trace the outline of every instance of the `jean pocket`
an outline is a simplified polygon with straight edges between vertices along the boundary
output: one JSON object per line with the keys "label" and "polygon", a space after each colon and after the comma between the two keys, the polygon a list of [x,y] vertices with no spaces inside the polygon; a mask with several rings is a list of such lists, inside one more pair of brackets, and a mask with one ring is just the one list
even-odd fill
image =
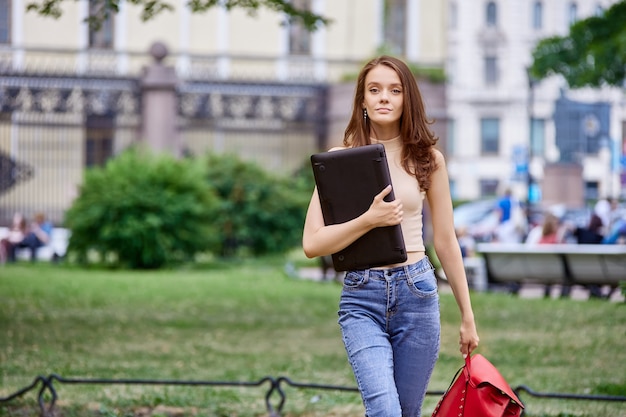
{"label": "jean pocket", "polygon": [[346,273],[343,282],[343,287],[346,289],[356,289],[360,287],[366,283],[366,275],[359,271],[350,271]]}
{"label": "jean pocket", "polygon": [[434,273],[432,270],[428,270],[414,276],[409,280],[407,281],[409,288],[411,292],[420,297],[431,297],[437,295],[438,291],[437,281]]}

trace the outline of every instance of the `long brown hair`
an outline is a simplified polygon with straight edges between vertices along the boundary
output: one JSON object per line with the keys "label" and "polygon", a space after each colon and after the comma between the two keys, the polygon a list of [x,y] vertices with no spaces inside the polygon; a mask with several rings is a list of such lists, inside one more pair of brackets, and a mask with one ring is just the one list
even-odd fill
{"label": "long brown hair", "polygon": [[352,116],[345,130],[343,144],[348,147],[355,147],[370,144],[370,123],[369,118],[364,118],[362,110],[365,94],[365,79],[370,70],[379,65],[384,65],[394,70],[399,76],[403,89],[403,109],[400,121],[400,132],[403,143],[402,158],[402,165],[406,172],[416,177],[422,190],[428,191],[430,184],[430,175],[436,168],[436,164],[432,149],[438,139],[428,126],[434,122],[427,118],[421,94],[414,75],[403,61],[393,57],[384,55],[373,59],[364,66],[358,76],[354,99]]}
{"label": "long brown hair", "polygon": [[543,237],[552,235],[557,233],[559,226],[559,219],[555,215],[551,213],[547,213],[545,217],[543,226],[542,227],[542,235]]}

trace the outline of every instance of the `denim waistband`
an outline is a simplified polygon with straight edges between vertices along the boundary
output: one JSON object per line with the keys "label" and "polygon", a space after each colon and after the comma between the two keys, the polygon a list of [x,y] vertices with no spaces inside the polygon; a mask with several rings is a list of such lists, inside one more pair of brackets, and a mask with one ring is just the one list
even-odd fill
{"label": "denim waistband", "polygon": [[410,276],[435,269],[426,255],[425,257],[414,263],[406,265],[389,268],[360,270],[360,272],[366,274],[373,279],[385,279],[385,277],[396,276],[400,278]]}

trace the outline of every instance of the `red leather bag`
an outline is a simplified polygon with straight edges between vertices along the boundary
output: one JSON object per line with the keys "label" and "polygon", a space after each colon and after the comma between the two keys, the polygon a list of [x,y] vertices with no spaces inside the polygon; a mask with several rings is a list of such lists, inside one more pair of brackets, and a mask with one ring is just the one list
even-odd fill
{"label": "red leather bag", "polygon": [[524,406],[494,365],[480,354],[466,357],[465,366],[460,369],[450,386],[440,400],[431,417],[517,417],[521,416]]}

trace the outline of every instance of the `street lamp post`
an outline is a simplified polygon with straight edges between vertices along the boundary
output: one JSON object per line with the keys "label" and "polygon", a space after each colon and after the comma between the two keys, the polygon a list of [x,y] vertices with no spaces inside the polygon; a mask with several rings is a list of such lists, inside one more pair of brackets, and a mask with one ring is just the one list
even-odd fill
{"label": "street lamp post", "polygon": [[531,166],[534,155],[535,138],[534,113],[535,90],[536,80],[532,75],[530,68],[527,68],[528,92],[528,105],[529,135],[528,157],[527,170],[527,198],[529,207],[535,202],[536,196],[534,190],[534,179],[531,172]]}

